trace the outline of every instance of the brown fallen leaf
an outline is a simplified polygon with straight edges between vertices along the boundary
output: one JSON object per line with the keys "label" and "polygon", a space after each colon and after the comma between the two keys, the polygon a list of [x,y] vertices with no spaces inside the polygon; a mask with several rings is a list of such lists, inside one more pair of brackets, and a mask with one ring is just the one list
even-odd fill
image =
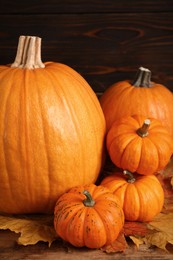
{"label": "brown fallen leaf", "polygon": [[144,244],[144,242],[142,238],[138,237],[138,238],[134,236],[129,236],[130,238],[137,247],[138,249],[140,245],[143,244]]}
{"label": "brown fallen leaf", "polygon": [[148,228],[147,223],[137,222],[130,222],[126,221],[124,225],[124,232],[125,236],[130,238],[137,247],[138,249],[141,244],[144,244],[144,242],[143,238],[149,234],[153,233],[153,231],[152,230]]}
{"label": "brown fallen leaf", "polygon": [[101,250],[107,253],[110,253],[123,252],[128,248],[128,244],[127,243],[124,235],[123,232],[120,232],[119,236],[118,237],[112,244],[108,245],[102,247]]}
{"label": "brown fallen leaf", "polygon": [[159,174],[164,176],[165,177],[172,177],[173,175],[173,155],[172,157],[167,165],[163,170],[159,171]]}
{"label": "brown fallen leaf", "polygon": [[54,229],[53,224],[53,217],[52,215],[48,216],[47,215],[27,216],[14,216],[0,215],[0,229],[4,230],[8,229],[16,233],[19,233],[20,235],[17,241],[17,243],[25,246],[27,245],[31,245],[35,244],[40,241],[48,242],[49,247],[53,241],[57,239],[57,236]]}
{"label": "brown fallen leaf", "polygon": [[147,227],[147,223],[137,222],[130,222],[126,221],[124,225],[124,232],[125,236],[131,236],[135,235],[139,237],[142,237],[146,235],[152,231]]}
{"label": "brown fallen leaf", "polygon": [[154,233],[148,234],[145,238],[145,242],[146,242],[150,245],[154,245],[162,249],[166,250],[167,243],[168,244],[172,244],[173,246],[173,213],[163,214],[165,213],[160,213],[155,217],[153,221],[148,224],[148,228],[155,231]]}
{"label": "brown fallen leaf", "polygon": [[132,229],[131,235],[129,231],[130,229],[130,225],[128,231],[129,236],[136,246],[139,248],[140,244],[141,244],[145,243],[148,247],[149,248],[151,246],[155,246],[159,248],[167,251],[166,247],[169,243],[173,245],[173,213],[167,213],[169,214],[161,213],[154,218],[154,220],[147,224],[147,230],[148,230],[144,236],[144,234],[141,236],[137,229]]}
{"label": "brown fallen leaf", "polygon": [[165,169],[161,171],[157,174],[157,178],[158,178],[163,188],[165,197],[164,204],[162,211],[163,212],[167,214],[168,213],[173,212],[173,185],[173,157],[168,164],[165,168]]}

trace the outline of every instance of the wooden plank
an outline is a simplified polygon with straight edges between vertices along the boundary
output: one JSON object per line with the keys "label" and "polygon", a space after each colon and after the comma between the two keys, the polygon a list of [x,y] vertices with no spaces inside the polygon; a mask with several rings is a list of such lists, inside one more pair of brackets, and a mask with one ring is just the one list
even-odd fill
{"label": "wooden plank", "polygon": [[147,13],[145,14],[89,14],[77,15],[73,14],[69,15],[5,15],[7,16],[0,15],[0,63],[3,64],[11,63],[14,59],[19,35],[37,35],[43,38],[42,53],[43,61],[51,60],[64,63],[72,67],[82,74],[89,83],[95,92],[103,92],[108,86],[117,81],[128,78],[132,80],[138,67],[143,66],[148,68],[152,71],[153,80],[166,85],[169,89],[173,90],[173,17],[172,13],[161,13],[159,14]]}
{"label": "wooden plank", "polygon": [[123,0],[119,1],[113,0],[80,0],[76,1],[72,0],[48,0],[50,1],[44,0],[41,1],[39,0],[22,1],[18,0],[1,0],[0,5],[0,13],[3,14],[21,13],[25,14],[38,13],[50,14],[61,13],[101,13],[124,12],[122,13],[129,12],[127,13],[134,12],[154,12],[173,11],[173,0],[166,0],[164,1],[160,0],[154,1],[156,0],[129,0],[131,1]]}

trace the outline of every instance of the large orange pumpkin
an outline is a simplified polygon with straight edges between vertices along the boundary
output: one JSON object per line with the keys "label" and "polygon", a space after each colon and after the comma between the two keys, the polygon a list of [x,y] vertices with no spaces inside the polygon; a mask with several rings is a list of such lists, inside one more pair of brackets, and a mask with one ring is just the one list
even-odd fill
{"label": "large orange pumpkin", "polygon": [[106,143],[109,155],[113,163],[120,168],[128,170],[132,172],[136,172],[144,175],[155,174],[156,172],[165,168],[169,161],[173,152],[173,142],[172,137],[168,131],[167,128],[162,125],[160,121],[154,118],[146,119],[146,116],[136,115],[131,116],[127,116],[117,120],[113,123],[107,134]]}
{"label": "large orange pumpkin", "polygon": [[68,66],[59,63],[51,62],[42,63],[40,55],[41,45],[41,39],[38,37],[29,37],[21,36],[15,61],[11,66],[0,66],[0,175],[0,212],[15,213],[52,212],[55,202],[60,195],[76,185],[94,183],[98,177],[102,164],[104,146],[105,128],[105,121],[103,113],[98,100],[94,92],[85,80],[74,70]]}
{"label": "large orange pumpkin", "polygon": [[108,176],[103,179],[100,185],[101,185],[109,189],[115,195],[119,198],[121,205],[123,208],[125,219],[131,221],[138,221],[147,222],[152,220],[162,209],[164,201],[164,192],[162,187],[159,181],[156,176],[152,175],[147,176],[135,174],[134,175],[129,172],[125,170],[124,175],[120,172],[115,172]]}
{"label": "large orange pumpkin", "polygon": [[114,121],[124,116],[136,114],[140,114],[147,117],[151,117],[159,119],[169,130],[169,131],[173,137],[173,94],[169,89],[162,85],[157,83],[151,82],[151,71],[142,67],[138,71],[134,82],[127,80],[122,81],[114,84],[107,89],[100,98],[100,101],[105,117],[108,131]]}
{"label": "large orange pumpkin", "polygon": [[80,247],[86,246],[90,248],[99,248],[105,245],[110,245],[117,238],[119,234],[122,229],[124,222],[124,214],[122,209],[120,205],[119,199],[111,192],[107,188],[90,184],[92,185],[78,186],[73,188],[68,192],[62,195],[58,200],[55,207],[54,214],[54,223],[55,229],[57,233],[61,238],[75,246]]}

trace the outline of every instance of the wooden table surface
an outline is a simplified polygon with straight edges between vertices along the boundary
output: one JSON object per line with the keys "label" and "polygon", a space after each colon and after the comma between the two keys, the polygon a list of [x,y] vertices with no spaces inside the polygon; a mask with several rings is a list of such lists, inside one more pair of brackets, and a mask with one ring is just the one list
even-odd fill
{"label": "wooden table surface", "polygon": [[169,251],[170,252],[166,252],[160,249],[154,247],[149,249],[145,245],[141,245],[138,250],[134,245],[130,245],[128,249],[127,248],[125,252],[121,253],[108,254],[99,250],[94,250],[83,248],[78,249],[69,245],[63,245],[62,241],[56,241],[52,244],[50,248],[49,248],[47,243],[40,242],[35,245],[27,246],[22,246],[17,244],[16,241],[18,235],[13,232],[7,230],[5,231],[0,231],[0,260],[8,259],[9,260],[18,260],[27,259],[31,260],[35,259],[42,260],[47,259],[45,260],[64,259],[62,260],[71,259],[79,260],[86,259],[93,259],[98,260],[109,259],[107,260],[114,259],[126,259],[131,260],[138,259],[142,260],[153,259],[155,260],[160,259],[169,259],[169,260],[173,259],[173,246],[168,247]]}

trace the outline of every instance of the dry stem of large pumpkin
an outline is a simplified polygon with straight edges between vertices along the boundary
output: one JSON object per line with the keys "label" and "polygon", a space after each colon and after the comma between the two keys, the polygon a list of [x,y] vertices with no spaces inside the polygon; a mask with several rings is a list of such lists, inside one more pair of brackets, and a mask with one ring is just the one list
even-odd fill
{"label": "dry stem of large pumpkin", "polygon": [[146,68],[140,67],[138,71],[137,72],[134,82],[132,84],[133,86],[138,87],[143,87],[148,88],[152,86],[151,81],[151,72],[150,70]]}
{"label": "dry stem of large pumpkin", "polygon": [[41,59],[41,39],[40,37],[32,36],[20,36],[18,45],[16,57],[14,63],[11,64],[11,67],[18,68],[36,69],[37,68],[44,68],[45,66]]}

